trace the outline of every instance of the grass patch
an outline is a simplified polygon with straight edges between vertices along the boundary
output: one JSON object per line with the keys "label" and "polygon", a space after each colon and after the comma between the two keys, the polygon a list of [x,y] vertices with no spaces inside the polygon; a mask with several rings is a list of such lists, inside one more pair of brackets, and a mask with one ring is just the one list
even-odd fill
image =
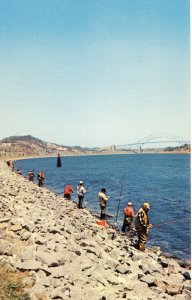
{"label": "grass patch", "polygon": [[0,299],[3,300],[29,300],[31,299],[29,295],[24,290],[24,286],[22,282],[23,278],[27,275],[25,273],[17,272],[10,271],[5,265],[0,265]]}

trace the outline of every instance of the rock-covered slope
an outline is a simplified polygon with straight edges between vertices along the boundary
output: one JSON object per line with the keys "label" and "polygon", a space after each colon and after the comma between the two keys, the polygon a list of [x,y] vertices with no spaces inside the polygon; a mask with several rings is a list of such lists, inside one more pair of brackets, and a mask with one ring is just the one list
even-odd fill
{"label": "rock-covered slope", "polygon": [[0,260],[5,262],[14,270],[27,271],[25,282],[28,291],[32,299],[53,299],[94,300],[105,299],[109,300],[120,299],[140,300],[151,299],[168,299],[185,300],[190,299],[190,271],[181,267],[176,260],[163,257],[159,249],[155,253],[149,250],[145,253],[140,252],[133,247],[127,237],[116,234],[116,238],[112,240],[114,229],[99,227],[95,218],[87,209],[78,210],[75,203],[67,201],[45,188],[40,188],[26,179],[10,170],[4,162],[0,162]]}

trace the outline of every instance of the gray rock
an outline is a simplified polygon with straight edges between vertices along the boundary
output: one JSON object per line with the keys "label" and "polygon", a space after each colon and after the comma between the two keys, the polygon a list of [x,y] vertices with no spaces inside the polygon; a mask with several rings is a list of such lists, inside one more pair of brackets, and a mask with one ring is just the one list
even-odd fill
{"label": "gray rock", "polygon": [[154,285],[154,284],[156,280],[157,279],[153,276],[149,274],[145,275],[140,278],[141,281],[146,283],[150,286]]}
{"label": "gray rock", "polygon": [[182,285],[184,279],[183,275],[179,274],[171,274],[168,278],[168,284],[175,285],[183,286]]}
{"label": "gray rock", "polygon": [[31,237],[31,233],[27,232],[25,232],[21,234],[21,240],[25,241],[29,239]]}
{"label": "gray rock", "polygon": [[192,298],[188,295],[184,294],[179,294],[175,296],[174,300],[189,300]]}
{"label": "gray rock", "polygon": [[35,243],[39,245],[47,244],[47,240],[44,238],[40,236],[35,239]]}
{"label": "gray rock", "polygon": [[129,272],[129,269],[127,265],[125,264],[123,265],[121,265],[116,268],[115,271],[122,274],[125,274]]}
{"label": "gray rock", "polygon": [[41,251],[34,252],[36,260],[48,266],[49,267],[54,267],[59,266],[64,264],[65,259],[61,257],[63,256],[62,254],[58,255],[58,253],[52,252],[54,253],[49,253]]}
{"label": "gray rock", "polygon": [[[65,269],[64,266],[60,266],[56,268],[55,267],[51,267],[48,269],[50,272],[52,277],[54,278],[58,278],[65,277],[65,276],[67,273],[66,267]],[[70,273],[69,271],[68,273]]]}
{"label": "gray rock", "polygon": [[0,218],[0,223],[8,223],[11,219],[11,217],[3,217],[5,218]]}
{"label": "gray rock", "polygon": [[191,281],[187,280],[183,282],[183,288],[189,291],[191,291]]}
{"label": "gray rock", "polygon": [[19,255],[19,256],[21,260],[22,261],[29,260],[33,260],[34,258],[34,251],[36,251],[36,246],[32,245],[33,246],[29,246],[24,249]]}
{"label": "gray rock", "polygon": [[12,255],[13,251],[12,253],[12,248],[11,243],[8,242],[4,240],[0,240],[0,255]]}
{"label": "gray rock", "polygon": [[[44,296],[42,295],[46,295],[46,290],[44,286],[39,282],[37,283],[31,288],[30,289],[30,293],[35,293],[33,294],[37,297],[36,298],[35,300],[40,298],[41,300],[41,296],[42,297]],[[48,299],[46,296],[43,297],[45,297],[47,298],[44,299]]]}
{"label": "gray rock", "polygon": [[23,277],[22,283],[23,283],[25,287],[30,288],[34,286],[36,282],[36,278],[34,277],[25,277],[24,279]]}
{"label": "gray rock", "polygon": [[20,262],[22,261],[18,262],[17,261],[16,268],[23,271],[32,270],[33,270],[37,271],[41,269],[42,265],[41,263],[34,260],[26,260],[28,261]]}
{"label": "gray rock", "polygon": [[29,221],[27,223],[26,221],[23,225],[23,229],[24,227],[27,231],[31,232],[34,232],[35,226],[35,222]]}
{"label": "gray rock", "polygon": [[167,268],[169,264],[167,260],[165,259],[161,259],[160,262],[162,266],[162,267]]}
{"label": "gray rock", "polygon": [[22,230],[22,226],[20,224],[16,224],[12,226],[10,226],[9,230],[15,232]]}
{"label": "gray rock", "polygon": [[170,295],[173,296],[179,294],[181,291],[181,286],[177,285],[170,285],[166,288],[166,292]]}

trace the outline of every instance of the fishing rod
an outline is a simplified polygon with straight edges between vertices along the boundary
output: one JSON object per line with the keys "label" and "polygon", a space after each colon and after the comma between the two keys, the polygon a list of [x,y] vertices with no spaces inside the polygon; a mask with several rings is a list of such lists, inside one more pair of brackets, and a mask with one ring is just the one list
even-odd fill
{"label": "fishing rod", "polygon": [[117,226],[117,222],[119,214],[120,203],[122,198],[122,194],[124,183],[126,172],[126,164],[125,167],[123,178],[120,192],[118,204],[116,217],[115,219],[115,223]]}
{"label": "fishing rod", "polygon": [[[166,224],[172,224],[182,222],[183,223],[187,223],[190,221],[184,220],[174,220],[166,222],[165,222],[153,225],[152,226],[150,229],[154,229],[152,228],[157,227],[168,225]],[[144,229],[142,228],[137,230],[135,228],[134,231],[136,232],[138,232]]]}
{"label": "fishing rod", "polygon": [[[125,166],[124,173],[123,177],[121,187],[120,193],[118,201],[117,214],[116,213],[114,228],[117,228],[117,222],[119,214],[120,204],[122,198],[122,194],[124,183],[126,173],[127,165],[126,163]],[[113,239],[114,239],[115,233],[113,233],[112,238]]]}
{"label": "fishing rod", "polygon": [[172,224],[180,222],[184,223],[189,221],[185,220],[177,220],[173,221],[175,220],[166,222],[153,225],[152,224],[152,228],[155,227],[163,226],[168,224]]}

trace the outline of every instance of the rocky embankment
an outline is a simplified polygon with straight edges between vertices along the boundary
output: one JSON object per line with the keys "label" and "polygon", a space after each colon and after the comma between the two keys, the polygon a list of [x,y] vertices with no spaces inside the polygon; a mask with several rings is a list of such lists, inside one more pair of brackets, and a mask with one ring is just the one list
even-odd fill
{"label": "rocky embankment", "polygon": [[40,188],[26,179],[10,170],[5,163],[0,161],[0,260],[7,263],[14,270],[19,270],[28,274],[24,281],[32,300],[45,299],[103,300],[126,299],[134,300],[157,299],[168,299],[185,300],[190,299],[190,271],[186,268],[181,267],[175,259],[164,257],[159,249],[155,252],[149,250],[145,253],[140,252],[133,247],[127,237],[116,234],[115,239],[111,240],[115,229],[109,227],[104,228],[97,225],[97,219],[86,209],[78,210],[75,203],[68,201],[45,188]]}

